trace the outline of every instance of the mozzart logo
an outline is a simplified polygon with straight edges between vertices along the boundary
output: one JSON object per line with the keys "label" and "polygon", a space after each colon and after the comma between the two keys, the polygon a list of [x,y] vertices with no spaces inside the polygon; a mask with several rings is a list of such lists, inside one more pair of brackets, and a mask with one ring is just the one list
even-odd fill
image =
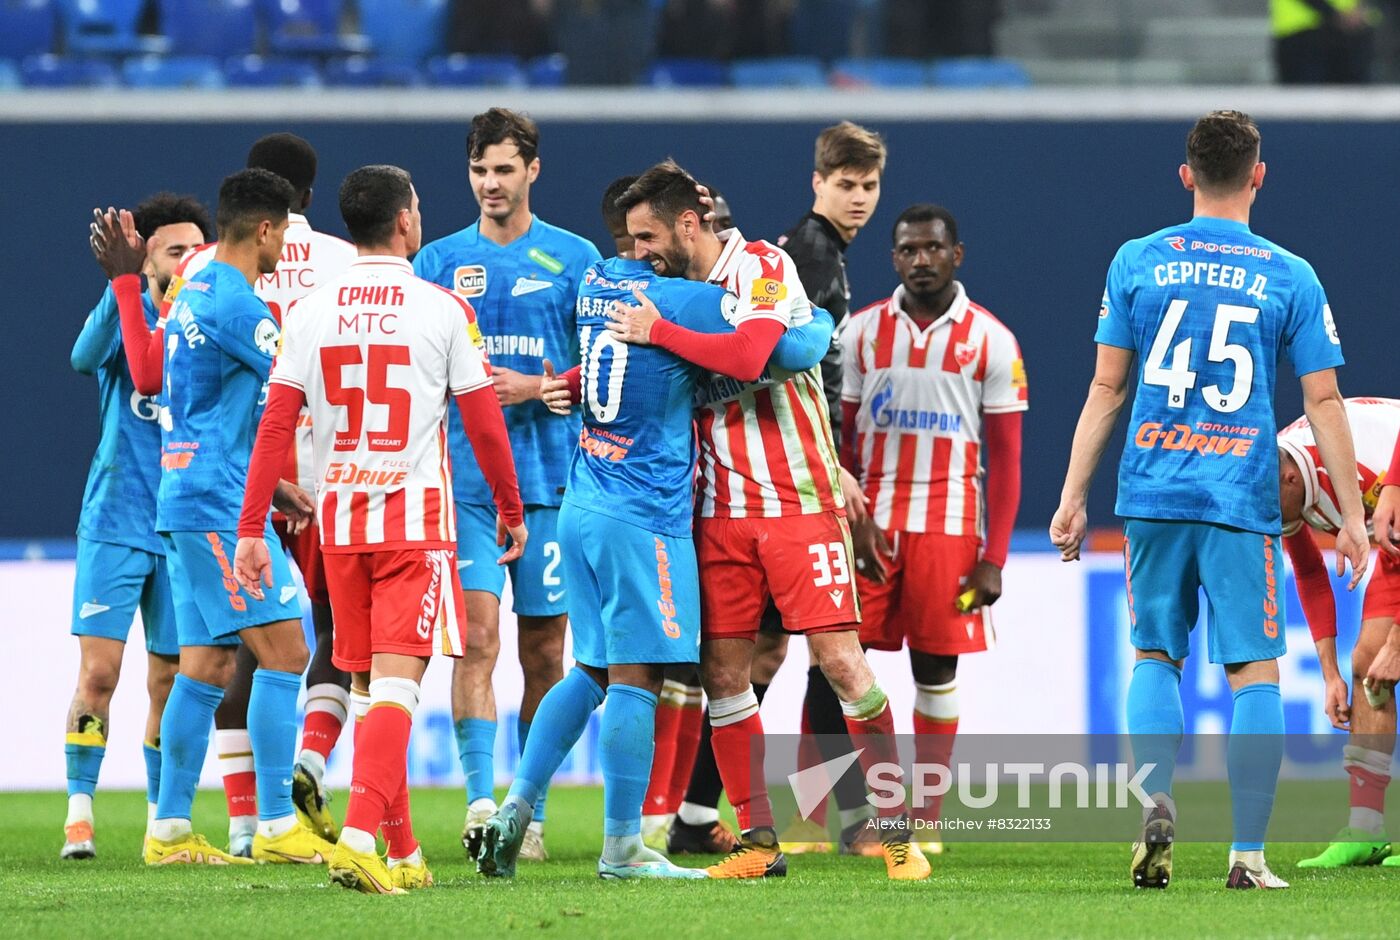
{"label": "mozzart logo", "polygon": [[[1002,794],[1003,778],[1014,778],[1016,809],[1033,809],[1032,785],[1049,785],[1048,806],[1054,810],[1064,805],[1064,787],[1072,785],[1074,808],[1124,809],[1136,805],[1149,809],[1156,805],[1141,785],[1158,765],[1144,762],[1135,772],[1127,762],[1084,764],[1068,760],[1053,764],[1041,762],[990,762],[974,766],[969,764],[914,763],[908,775],[898,763],[877,763],[865,773],[868,803],[878,809],[889,809],[908,804],[919,810],[952,793],[963,806],[976,810],[996,806]],[[786,776],[801,816],[807,820],[827,799],[840,779],[856,764],[865,749],[858,749],[812,767],[802,769]]]}

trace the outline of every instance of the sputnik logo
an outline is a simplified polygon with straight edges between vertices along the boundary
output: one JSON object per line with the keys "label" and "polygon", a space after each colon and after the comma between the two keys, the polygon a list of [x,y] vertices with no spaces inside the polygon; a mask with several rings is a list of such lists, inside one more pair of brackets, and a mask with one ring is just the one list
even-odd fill
{"label": "sputnik logo", "polygon": [[864,749],[861,748],[812,767],[807,768],[788,775],[787,779],[796,800],[798,812],[803,819],[808,819],[817,808],[825,803],[836,784],[851,766],[857,762]]}

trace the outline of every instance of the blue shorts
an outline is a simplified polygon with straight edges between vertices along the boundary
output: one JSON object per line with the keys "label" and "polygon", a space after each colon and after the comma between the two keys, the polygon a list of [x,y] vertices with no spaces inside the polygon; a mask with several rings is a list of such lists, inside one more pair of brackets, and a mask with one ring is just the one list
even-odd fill
{"label": "blue shorts", "polygon": [[1179,661],[1188,655],[1190,633],[1199,618],[1199,596],[1202,591],[1208,604],[1208,653],[1211,663],[1230,664],[1277,659],[1285,654],[1284,564],[1279,537],[1206,523],[1129,519],[1125,523],[1125,561],[1132,644],[1138,650],[1158,650]]}
{"label": "blue shorts", "polygon": [[568,610],[574,659],[585,665],[601,669],[613,664],[698,662],[700,635],[700,605],[698,568],[691,538],[662,535],[567,503],[559,511],[558,525],[566,575],[572,585]]}
{"label": "blue shorts", "polygon": [[180,650],[166,557],[142,550],[78,537],[71,634],[78,636],[94,636],[126,642],[136,611],[140,609],[148,652],[169,656],[177,655]]}
{"label": "blue shorts", "polygon": [[496,544],[496,507],[456,502],[458,547],[457,564],[463,591],[487,591],[499,599],[504,589],[507,566],[510,572],[514,611],[518,616],[551,617],[564,614],[568,608],[566,593],[567,582],[556,532],[559,508],[543,506],[526,506],[525,516],[528,538],[525,551],[521,558],[504,567],[495,562],[505,550]]}
{"label": "blue shorts", "polygon": [[274,584],[270,589],[264,583],[264,599],[258,602],[238,585],[233,575],[233,558],[238,539],[232,531],[213,532],[185,531],[160,533],[167,549],[171,586],[180,646],[231,646],[240,643],[239,630],[285,620],[300,620],[299,588],[293,578],[285,552],[269,524],[264,535],[271,561]]}

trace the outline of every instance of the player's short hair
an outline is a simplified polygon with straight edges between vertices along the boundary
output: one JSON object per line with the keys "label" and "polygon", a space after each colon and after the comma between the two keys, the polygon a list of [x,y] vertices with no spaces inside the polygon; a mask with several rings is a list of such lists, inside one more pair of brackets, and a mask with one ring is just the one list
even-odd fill
{"label": "player's short hair", "polygon": [[407,171],[393,165],[368,165],[352,171],[344,180],[339,191],[339,204],[341,213],[352,241],[360,245],[382,245],[390,238],[400,210],[412,208],[412,179]]}
{"label": "player's short hair", "polygon": [[225,178],[220,186],[216,220],[219,239],[223,241],[241,241],[250,236],[254,228],[264,220],[280,221],[286,218],[295,193],[292,184],[279,175],[262,168],[247,168]]}
{"label": "player's short hair", "polygon": [[684,211],[691,210],[703,221],[706,210],[699,200],[696,179],[672,159],[668,159],[651,167],[635,180],[616,201],[617,208],[625,214],[638,205],[646,203],[652,212],[666,224],[673,224]]}
{"label": "player's short hair", "polygon": [[892,229],[892,244],[897,243],[897,235],[900,225],[932,222],[936,220],[942,221],[954,245],[959,241],[957,221],[951,212],[943,206],[929,203],[918,203],[905,208],[897,218]]}
{"label": "player's short hair", "polygon": [[849,169],[863,174],[872,170],[883,172],[888,151],[881,135],[850,121],[843,121],[825,129],[818,135],[815,146],[814,168],[823,178],[840,169]]}
{"label": "player's short hair", "polygon": [[625,210],[620,209],[617,205],[617,201],[639,178],[635,175],[625,175],[612,181],[604,191],[602,199],[601,212],[606,225],[611,229],[621,226],[625,219]]}
{"label": "player's short hair", "polygon": [[539,132],[537,124],[525,114],[504,108],[494,107],[473,117],[467,137],[467,151],[469,160],[479,160],[487,147],[509,141],[514,142],[526,167],[537,158],[539,147]]}
{"label": "player's short hair", "polygon": [[198,227],[204,240],[208,241],[213,233],[207,208],[193,196],[176,194],[171,192],[159,192],[136,206],[133,212],[136,229],[143,239],[149,240],[154,232],[160,228],[171,224],[192,223]]}
{"label": "player's short hair", "polygon": [[1186,144],[1186,159],[1198,187],[1214,192],[1225,193],[1241,189],[1248,183],[1259,158],[1261,137],[1256,124],[1250,116],[1240,111],[1220,110],[1210,113],[1199,119],[1188,134]]}
{"label": "player's short hair", "polygon": [[290,183],[298,196],[313,188],[317,170],[317,154],[309,142],[294,134],[284,132],[263,136],[251,146],[245,166],[271,171],[282,177]]}

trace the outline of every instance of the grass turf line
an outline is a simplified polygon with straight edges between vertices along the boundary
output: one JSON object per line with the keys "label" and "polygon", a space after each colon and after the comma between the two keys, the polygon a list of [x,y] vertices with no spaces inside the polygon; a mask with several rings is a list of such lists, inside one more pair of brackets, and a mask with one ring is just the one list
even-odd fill
{"label": "grass turf line", "polygon": [[[1270,863],[1294,888],[1283,892],[1228,892],[1223,889],[1226,846],[1178,844],[1173,885],[1166,891],[1135,891],[1129,883],[1127,845],[953,843],[949,854],[933,859],[934,875],[927,883],[890,884],[879,859],[805,855],[791,858],[789,878],[762,882],[605,883],[594,876],[603,820],[600,788],[561,788],[551,790],[546,840],[552,859],[543,865],[522,862],[514,882],[488,882],[467,865],[459,840],[465,804],[460,790],[426,790],[414,793],[414,819],[438,887],[403,898],[364,897],[328,884],[323,868],[267,865],[234,869],[187,867],[147,870],[137,858],[146,809],[142,793],[99,791],[96,799],[98,860],[60,862],[65,796],[61,793],[0,793],[0,911],[9,936],[153,937],[173,932],[252,937],[275,931],[323,937],[493,935],[505,930],[561,936],[705,937],[817,931],[826,936],[1189,936],[1341,936],[1356,917],[1384,925],[1400,920],[1400,870],[1375,868],[1333,871],[1297,870],[1293,864],[1319,847],[1285,843],[1269,848]],[[197,802],[195,820],[214,844],[223,845],[226,824],[221,793],[204,791]],[[679,864],[700,865],[707,859],[679,856]]]}

